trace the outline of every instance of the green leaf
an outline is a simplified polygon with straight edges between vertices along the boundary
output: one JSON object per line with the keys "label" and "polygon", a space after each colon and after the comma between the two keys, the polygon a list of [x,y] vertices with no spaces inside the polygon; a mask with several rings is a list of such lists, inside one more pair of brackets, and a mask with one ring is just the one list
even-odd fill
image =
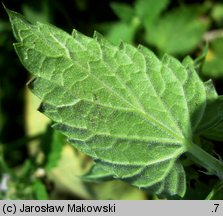
{"label": "green leaf", "polygon": [[109,28],[106,33],[106,38],[110,41],[115,44],[119,44],[122,41],[130,43],[133,43],[135,34],[135,29],[136,29],[134,25],[129,24],[122,22],[119,22],[115,23],[109,24]]}
{"label": "green leaf", "polygon": [[206,43],[204,47],[202,49],[200,54],[194,61],[194,66],[195,68],[198,72],[202,69],[201,68],[205,61],[206,55],[207,57],[208,49],[208,44]]}
{"label": "green leaf", "polygon": [[139,16],[142,21],[143,25],[144,23],[145,28],[150,28],[156,21],[159,17],[161,13],[168,5],[170,1],[168,0],[160,0],[155,2],[152,0],[136,0],[135,5],[136,14]]}
{"label": "green leaf", "polygon": [[205,85],[207,97],[207,105],[202,119],[197,128],[195,133],[202,135],[210,139],[218,141],[222,141],[223,139],[223,112],[222,114],[223,106],[223,96],[218,96],[218,95],[211,80],[205,82]]}
{"label": "green leaf", "polygon": [[178,60],[166,54],[161,62],[148,48],[140,46],[136,48],[130,45],[123,43],[118,46],[112,45],[100,35],[96,33],[93,39],[85,36],[74,30],[72,36],[53,26],[40,23],[33,25],[27,22],[21,15],[8,10],[14,34],[18,42],[14,46],[19,57],[24,66],[36,77],[29,85],[30,89],[43,101],[39,110],[57,123],[53,127],[65,134],[76,148],[91,156],[104,172],[115,178],[122,179],[140,188],[152,191],[157,194],[162,193],[184,195],[186,188],[185,173],[179,159],[182,154],[189,150],[201,159],[205,158],[205,165],[214,164],[211,168],[217,172],[223,167],[214,159],[206,160],[209,155],[192,143],[193,134],[203,116],[206,104],[206,92],[204,84],[199,78],[193,66],[193,62],[190,58],[186,58],[182,65]]}
{"label": "green leaf", "polygon": [[44,167],[48,170],[49,170],[56,166],[61,156],[62,149],[65,142],[65,137],[60,133],[54,130],[49,126],[48,127],[44,135],[42,136],[40,144],[40,148],[41,148],[44,154]]}
{"label": "green leaf", "polygon": [[146,30],[146,39],[149,44],[156,46],[160,50],[167,53],[172,54],[184,54],[189,52],[196,47],[201,40],[204,33],[208,27],[208,20],[204,19],[201,19],[196,7],[182,7],[175,9],[161,17],[154,25],[150,26],[145,26]]}
{"label": "green leaf", "polygon": [[131,22],[134,16],[134,11],[132,7],[128,4],[119,2],[112,2],[111,6],[116,15],[118,16],[120,20],[124,22],[129,23]]}
{"label": "green leaf", "polygon": [[118,44],[122,41],[130,43],[134,42],[136,32],[140,25],[140,21],[138,17],[136,15],[133,6],[132,8],[129,4],[116,2],[112,2],[111,6],[116,15],[119,17],[120,21],[119,21],[112,23],[105,23],[101,25],[100,25],[102,30],[104,30],[107,39],[113,43]]}
{"label": "green leaf", "polygon": [[219,180],[214,186],[206,198],[206,200],[222,200],[223,198],[223,181]]}
{"label": "green leaf", "polygon": [[48,160],[46,165],[46,169],[51,169],[56,166],[61,156],[62,149],[63,145],[65,142],[65,138],[62,134],[57,132],[58,131],[54,131],[53,135],[53,139],[52,141],[50,154],[48,154],[48,158],[46,159]]}
{"label": "green leaf", "polygon": [[38,200],[48,200],[48,195],[44,184],[39,180],[35,180],[33,183],[32,188],[35,195],[35,198]]}

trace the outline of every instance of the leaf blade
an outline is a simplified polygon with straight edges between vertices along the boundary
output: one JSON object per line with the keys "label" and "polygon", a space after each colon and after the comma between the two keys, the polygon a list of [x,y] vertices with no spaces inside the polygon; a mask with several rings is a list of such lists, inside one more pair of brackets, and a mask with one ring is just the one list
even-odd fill
{"label": "leaf blade", "polygon": [[[184,171],[178,160],[181,155],[186,152],[194,131],[201,120],[206,104],[206,93],[202,82],[197,75],[189,60],[182,63],[167,55],[161,61],[149,50],[141,46],[137,48],[124,43],[118,47],[111,44],[100,35],[96,33],[93,39],[74,31],[72,36],[53,26],[39,23],[32,25],[25,21],[23,17],[13,12],[8,11],[10,16],[15,35],[18,42],[15,46],[16,51],[25,67],[37,78],[30,83],[30,88],[43,102],[39,110],[56,122],[54,127],[64,133],[76,147],[94,158],[97,163],[111,176],[125,180],[136,186],[153,190],[158,194],[163,192],[184,196],[186,186]],[[192,115],[198,107],[202,107],[192,120]],[[199,88],[195,92],[193,83]]]}

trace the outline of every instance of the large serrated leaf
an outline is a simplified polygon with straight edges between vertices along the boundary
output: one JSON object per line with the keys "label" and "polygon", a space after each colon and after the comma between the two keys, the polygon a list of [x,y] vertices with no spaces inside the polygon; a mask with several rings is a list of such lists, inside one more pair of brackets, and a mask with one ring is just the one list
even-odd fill
{"label": "large serrated leaf", "polygon": [[23,65],[36,77],[29,85],[31,89],[43,102],[39,110],[56,122],[54,127],[64,133],[77,148],[94,158],[97,165],[96,172],[103,170],[103,173],[91,173],[92,176],[111,176],[115,178],[123,179],[138,187],[148,189],[158,194],[165,192],[172,195],[177,194],[183,197],[186,187],[184,170],[178,158],[190,147],[193,135],[203,115],[206,104],[206,93],[204,85],[197,75],[189,58],[184,60],[183,64],[166,54],[161,62],[148,48],[140,46],[136,48],[130,45],[123,43],[118,47],[111,44],[100,35],[96,33],[93,39],[85,36],[75,30],[72,36],[53,26],[40,23],[33,25],[27,22],[21,15],[8,10],[14,34],[18,42],[15,46],[16,51]]}

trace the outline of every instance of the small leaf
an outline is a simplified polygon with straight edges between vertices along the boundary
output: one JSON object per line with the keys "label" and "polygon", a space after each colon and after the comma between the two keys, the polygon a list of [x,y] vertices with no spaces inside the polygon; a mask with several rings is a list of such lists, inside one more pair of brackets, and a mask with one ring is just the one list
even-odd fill
{"label": "small leaf", "polygon": [[75,147],[92,157],[102,170],[114,178],[122,179],[134,185],[158,194],[162,193],[184,195],[186,189],[185,172],[178,158],[192,146],[193,134],[202,119],[206,105],[206,94],[205,87],[194,69],[192,59],[186,58],[182,65],[178,60],[166,54],[161,61],[147,48],[141,46],[137,48],[121,42],[120,46],[112,45],[96,32],[93,39],[85,36],[74,30],[72,36],[53,26],[40,23],[33,25],[27,22],[21,15],[8,10],[14,34],[18,42],[15,46],[16,51],[23,65],[36,77],[29,85],[31,89],[42,101],[40,111],[56,122],[54,128],[64,133]]}
{"label": "small leaf", "polygon": [[132,8],[129,4],[118,2],[112,2],[111,6],[116,15],[118,16],[121,21],[128,23],[130,23],[134,16],[134,12],[133,7]]}
{"label": "small leaf", "polygon": [[144,23],[145,28],[149,28],[156,23],[157,20],[162,11],[167,7],[170,1],[168,0],[160,0],[155,2],[152,0],[136,0],[135,5],[136,14],[139,16],[142,21],[143,25]]}
{"label": "small leaf", "polygon": [[172,54],[184,54],[189,52],[196,47],[201,40],[204,33],[208,27],[208,20],[200,18],[198,12],[195,7],[182,7],[175,9],[161,17],[154,25],[150,26],[145,26],[147,34],[146,35],[146,39],[148,43],[155,46],[160,50],[167,53]]}

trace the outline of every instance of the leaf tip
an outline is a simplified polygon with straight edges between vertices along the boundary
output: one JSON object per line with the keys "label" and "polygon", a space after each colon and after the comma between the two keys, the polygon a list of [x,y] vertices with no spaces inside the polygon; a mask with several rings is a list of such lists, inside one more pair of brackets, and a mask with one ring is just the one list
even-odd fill
{"label": "leaf tip", "polygon": [[3,2],[2,1],[2,5],[6,12],[7,12],[8,9],[7,8]]}
{"label": "leaf tip", "polygon": [[10,21],[11,23],[13,16],[14,16],[16,12],[13,11],[7,8],[3,2],[2,3],[3,7],[7,14],[8,14]]}
{"label": "leaf tip", "polygon": [[3,6],[9,17],[9,18],[12,28],[14,36],[15,37],[17,41],[21,41],[21,39],[19,33],[18,33],[22,26],[28,29],[29,28],[31,27],[31,23],[27,21],[25,17],[19,13],[16,12],[9,9],[4,6],[4,3]]}
{"label": "leaf tip", "polygon": [[109,46],[114,45],[109,41],[100,33],[96,31],[94,31],[93,37],[99,44],[104,45],[105,45],[105,44]]}
{"label": "leaf tip", "polygon": [[10,21],[15,17],[19,15],[20,15],[20,14],[7,8],[4,4],[3,2],[2,4],[10,19]]}

